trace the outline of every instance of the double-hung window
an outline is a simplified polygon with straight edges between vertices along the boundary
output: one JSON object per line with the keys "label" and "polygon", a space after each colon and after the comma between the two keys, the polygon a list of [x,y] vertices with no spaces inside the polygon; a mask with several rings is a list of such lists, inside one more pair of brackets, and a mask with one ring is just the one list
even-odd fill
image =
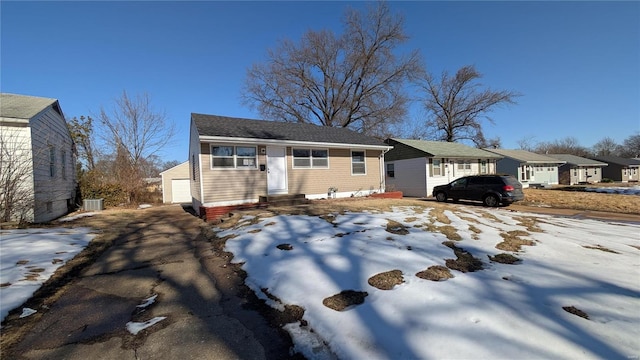
{"label": "double-hung window", "polygon": [[365,175],[366,173],[366,165],[365,161],[366,157],[365,155],[365,151],[352,151],[351,153],[352,171],[352,175]]}
{"label": "double-hung window", "polygon": [[257,151],[256,147],[246,146],[227,146],[211,145],[211,163],[213,169],[232,169],[236,168],[249,169],[257,169]]}
{"label": "double-hung window", "polygon": [[325,168],[325,169],[329,167],[328,156],[328,149],[309,149],[293,148],[292,152],[293,156],[293,168]]}
{"label": "double-hung window", "polygon": [[441,166],[441,159],[431,159],[431,167],[432,173],[431,171],[431,176],[440,176],[442,175]]}

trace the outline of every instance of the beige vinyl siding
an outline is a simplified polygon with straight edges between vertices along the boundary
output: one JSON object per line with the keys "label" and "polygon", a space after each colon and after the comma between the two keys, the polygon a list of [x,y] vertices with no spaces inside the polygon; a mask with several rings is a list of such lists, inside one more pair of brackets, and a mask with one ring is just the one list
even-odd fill
{"label": "beige vinyl siding", "polygon": [[366,160],[366,175],[351,175],[351,149],[329,149],[329,169],[307,169],[293,168],[292,163],[292,152],[291,147],[287,147],[287,170],[289,183],[289,193],[292,194],[298,193],[307,195],[320,194],[326,194],[329,188],[333,187],[337,188],[339,193],[364,191],[368,192],[371,190],[379,191],[381,187],[380,165],[379,158],[381,151],[377,150],[365,150]]}
{"label": "beige vinyl siding", "polygon": [[[210,143],[201,143],[200,146],[202,170],[202,181],[203,195],[201,200],[203,204],[212,203],[238,204],[246,202],[257,202],[259,197],[267,193],[266,171],[259,170],[261,164],[266,164],[266,158],[263,151],[266,147],[264,146],[257,146],[258,160],[257,169],[211,169]],[[256,145],[236,144],[231,144],[234,146],[254,146]]]}
{"label": "beige vinyl siding", "polygon": [[[75,164],[72,147],[72,141],[63,116],[50,107],[30,120],[32,144],[32,152],[34,171],[34,222],[45,222],[61,216],[68,212],[68,204],[75,195],[75,167],[70,165]],[[50,165],[50,150],[54,155],[54,163]],[[65,157],[64,161],[66,165],[63,170],[62,161],[63,151]],[[51,177],[51,165],[55,168],[54,175]]]}

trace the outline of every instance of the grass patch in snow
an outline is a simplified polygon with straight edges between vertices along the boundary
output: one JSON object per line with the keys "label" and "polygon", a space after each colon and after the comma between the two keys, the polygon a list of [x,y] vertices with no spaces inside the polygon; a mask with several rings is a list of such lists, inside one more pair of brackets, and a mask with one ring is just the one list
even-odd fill
{"label": "grass patch in snow", "polygon": [[464,273],[477,271],[484,269],[481,261],[473,256],[472,254],[465,250],[456,246],[452,241],[446,241],[442,243],[442,244],[452,249],[457,258],[458,259],[446,259],[445,263],[447,267],[453,270],[457,270]]}
{"label": "grass patch in snow", "polygon": [[583,247],[589,249],[593,249],[602,251],[616,254],[620,254],[619,252],[609,249],[598,244],[594,246],[590,245],[583,245]]}
{"label": "grass patch in snow", "polygon": [[438,222],[445,224],[451,224],[451,220],[444,214],[444,209],[440,208],[434,208],[430,210],[429,214],[431,218]]}
{"label": "grass patch in snow", "polygon": [[369,285],[370,285],[381,290],[391,290],[397,285],[404,283],[403,275],[401,270],[393,270],[377,274],[369,278],[368,281]]}
{"label": "grass patch in snow", "polygon": [[334,310],[338,311],[342,311],[352,306],[359,305],[363,303],[368,294],[367,292],[358,291],[350,290],[346,290],[332,296],[328,297],[323,300],[323,305]]}
{"label": "grass patch in snow", "polygon": [[520,225],[526,227],[528,232],[543,232],[543,231],[538,225],[538,220],[536,217],[530,216],[514,216],[513,219],[520,222],[519,226]]}
{"label": "grass patch in snow", "polygon": [[519,258],[510,254],[505,253],[501,253],[494,256],[488,255],[490,261],[505,264],[514,264],[520,262]]}
{"label": "grass patch in snow", "polygon": [[497,249],[505,251],[516,252],[521,251],[521,246],[534,246],[535,242],[531,240],[523,239],[522,240],[521,236],[526,236],[530,235],[528,232],[520,230],[515,230],[504,233],[500,233],[500,235],[504,241],[496,245]]}
{"label": "grass patch in snow", "polygon": [[396,221],[392,220],[388,220],[387,224],[386,231],[394,234],[401,235],[407,235],[409,232],[406,227],[406,226]]}
{"label": "grass patch in snow", "polygon": [[416,276],[423,279],[434,281],[444,281],[450,278],[454,277],[448,268],[444,266],[439,265],[431,266],[425,270],[416,273]]}

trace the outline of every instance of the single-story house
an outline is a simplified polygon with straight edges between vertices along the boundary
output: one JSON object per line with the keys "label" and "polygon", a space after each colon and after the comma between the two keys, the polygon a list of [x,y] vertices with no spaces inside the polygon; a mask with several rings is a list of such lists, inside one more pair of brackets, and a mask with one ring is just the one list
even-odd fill
{"label": "single-story house", "polygon": [[496,173],[496,163],[502,156],[480,149],[453,142],[430,141],[391,138],[384,141],[394,148],[385,154],[386,185],[388,190],[399,190],[406,196],[425,197],[432,196],[433,188],[438,185],[446,184],[465,175],[490,174]]}
{"label": "single-story house", "polygon": [[602,177],[610,180],[622,182],[636,182],[640,180],[640,160],[611,156],[596,156],[592,159],[607,163],[608,165],[603,171]]}
{"label": "single-story house", "polygon": [[237,206],[245,204],[253,204],[275,195],[292,195],[309,199],[336,197],[364,196],[385,191],[385,180],[383,171],[384,155],[391,147],[379,140],[344,128],[324,127],[310,124],[292,123],[246,119],[193,113],[191,117],[189,157],[189,173],[193,208],[201,216],[210,217],[202,213],[219,214],[223,211],[208,208]]}
{"label": "single-story house", "polygon": [[75,205],[76,183],[76,150],[59,103],[56,99],[5,93],[0,93],[0,150],[2,154],[0,169],[0,219],[6,221],[22,221],[38,223],[50,221],[68,213]]}
{"label": "single-story house", "polygon": [[162,181],[161,180],[163,203],[191,203],[192,201],[190,183],[190,177],[189,162],[187,161],[166,170],[160,173]]}
{"label": "single-story house", "polygon": [[569,154],[545,154],[548,156],[565,162],[565,164],[560,165],[558,169],[559,177],[559,183],[565,185],[571,185],[583,183],[596,183],[601,181],[603,168],[607,166],[607,163],[581,157]]}
{"label": "single-story house", "polygon": [[547,156],[519,149],[515,150],[486,148],[486,150],[504,157],[497,162],[497,173],[513,175],[521,182],[524,188],[532,186],[549,185],[555,185],[559,184],[558,167],[566,162]]}

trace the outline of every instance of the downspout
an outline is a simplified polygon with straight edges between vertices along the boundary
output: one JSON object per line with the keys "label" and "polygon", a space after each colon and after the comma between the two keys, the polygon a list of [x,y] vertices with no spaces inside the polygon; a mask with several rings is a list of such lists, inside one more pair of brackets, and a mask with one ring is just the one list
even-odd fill
{"label": "downspout", "polygon": [[380,192],[385,192],[386,190],[386,178],[385,174],[386,172],[385,170],[384,155],[392,149],[393,148],[387,148],[386,150],[382,150],[382,151],[379,157],[381,159],[380,162]]}

